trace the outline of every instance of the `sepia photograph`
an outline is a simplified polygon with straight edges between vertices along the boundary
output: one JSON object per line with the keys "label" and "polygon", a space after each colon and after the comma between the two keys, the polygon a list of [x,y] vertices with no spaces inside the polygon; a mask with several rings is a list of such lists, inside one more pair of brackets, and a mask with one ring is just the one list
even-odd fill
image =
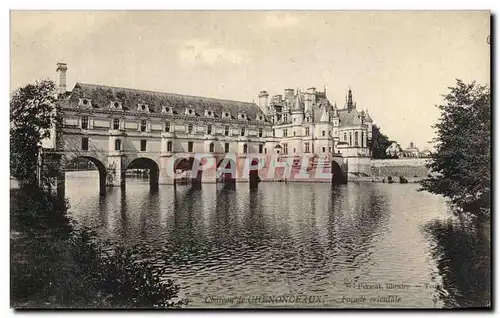
{"label": "sepia photograph", "polygon": [[491,91],[492,13],[488,10],[421,11],[245,10],[43,10],[10,10],[10,28],[10,123],[9,127],[10,205],[10,307],[15,310],[64,309],[425,309],[492,309],[492,128]]}

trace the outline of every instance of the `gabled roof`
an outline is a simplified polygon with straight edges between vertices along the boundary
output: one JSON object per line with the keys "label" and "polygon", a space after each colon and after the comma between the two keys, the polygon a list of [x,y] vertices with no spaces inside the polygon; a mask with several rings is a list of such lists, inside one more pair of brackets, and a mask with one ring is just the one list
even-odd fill
{"label": "gabled roof", "polygon": [[232,118],[238,118],[238,112],[245,112],[250,121],[255,121],[257,116],[261,115],[265,118],[264,114],[260,108],[254,103],[220,99],[160,92],[100,85],[80,83],[76,83],[69,97],[70,100],[76,101],[80,98],[87,97],[92,99],[93,108],[98,108],[107,109],[112,101],[121,100],[124,110],[134,110],[138,103],[144,103],[149,105],[149,109],[151,113],[160,113],[163,105],[173,107],[173,112],[179,114],[183,114],[186,107],[193,107],[197,116],[203,116],[205,108],[214,111],[216,117],[222,117],[222,112],[229,112]]}

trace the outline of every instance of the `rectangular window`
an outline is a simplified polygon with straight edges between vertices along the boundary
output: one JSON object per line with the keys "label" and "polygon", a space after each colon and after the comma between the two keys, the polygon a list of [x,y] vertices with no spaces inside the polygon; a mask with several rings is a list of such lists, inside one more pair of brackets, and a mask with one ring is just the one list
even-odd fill
{"label": "rectangular window", "polygon": [[309,127],[306,127],[305,130],[305,135],[308,136],[310,135],[310,131]]}
{"label": "rectangular window", "polygon": [[88,116],[83,116],[81,119],[81,128],[84,129],[88,129],[88,123],[89,119]]}
{"label": "rectangular window", "polygon": [[113,121],[113,129],[115,130],[119,130],[120,128],[120,122],[119,118],[114,118]]}
{"label": "rectangular window", "polygon": [[229,136],[229,126],[225,126],[224,136],[225,134],[225,136]]}
{"label": "rectangular window", "polygon": [[283,154],[288,154],[288,146],[285,142],[285,144],[283,144]]}
{"label": "rectangular window", "polygon": [[296,131],[294,129],[293,134],[294,138],[296,135]]}
{"label": "rectangular window", "polygon": [[309,143],[305,143],[305,153],[309,153],[310,152],[310,148]]}
{"label": "rectangular window", "polygon": [[263,145],[261,144],[259,144],[259,153],[261,153],[262,155],[263,149]]}
{"label": "rectangular window", "polygon": [[166,122],[165,125],[165,132],[170,132],[170,122]]}
{"label": "rectangular window", "polygon": [[287,137],[288,133],[287,135],[287,129],[283,129],[283,137]]}
{"label": "rectangular window", "polygon": [[261,128],[259,128],[258,132],[258,136],[261,137],[263,137],[263,129]]}
{"label": "rectangular window", "polygon": [[141,132],[145,132],[146,130],[147,124],[146,120],[141,120],[140,126],[140,130]]}
{"label": "rectangular window", "polygon": [[229,153],[229,143],[225,143],[225,153]]}
{"label": "rectangular window", "polygon": [[168,141],[167,144],[167,151],[170,152],[172,151],[172,141]]}
{"label": "rectangular window", "polygon": [[210,135],[212,134],[212,127],[213,126],[209,125],[207,127],[207,134]]}
{"label": "rectangular window", "polygon": [[141,151],[146,151],[147,141],[145,140],[141,140],[141,144],[140,145]]}
{"label": "rectangular window", "polygon": [[82,142],[81,149],[85,151],[87,151],[89,146],[89,138],[85,137],[83,139],[82,137]]}
{"label": "rectangular window", "polygon": [[193,143],[194,142],[190,141],[188,143],[188,152],[193,152]]}
{"label": "rectangular window", "polygon": [[245,127],[241,127],[240,132],[240,136],[245,136]]}
{"label": "rectangular window", "polygon": [[331,154],[332,150],[332,147],[329,147],[329,151]]}
{"label": "rectangular window", "polygon": [[188,134],[192,134],[193,130],[193,124],[188,124]]}
{"label": "rectangular window", "polygon": [[323,129],[322,134],[322,136],[325,136],[325,131]]}

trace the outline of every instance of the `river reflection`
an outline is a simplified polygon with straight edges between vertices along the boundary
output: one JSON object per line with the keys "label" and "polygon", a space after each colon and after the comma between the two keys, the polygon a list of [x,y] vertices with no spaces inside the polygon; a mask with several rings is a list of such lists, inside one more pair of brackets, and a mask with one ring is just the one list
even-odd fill
{"label": "river reflection", "polygon": [[[460,277],[449,279],[449,271],[474,270],[446,263],[457,256],[448,250],[450,237],[464,237],[460,233],[429,226],[429,222],[445,221],[448,217],[446,205],[440,197],[417,191],[418,186],[413,184],[352,183],[333,187],[329,184],[261,183],[256,190],[239,183],[233,188],[217,184],[204,184],[200,190],[186,186],[160,186],[157,192],[150,192],[148,184],[128,181],[126,190],[109,189],[105,196],[99,196],[93,177],[88,173],[67,175],[66,194],[70,200],[72,216],[81,224],[94,228],[102,240],[114,244],[140,247],[144,250],[143,257],[153,260],[157,266],[167,270],[165,274],[181,285],[183,297],[189,298],[191,307],[223,306],[252,307],[255,303],[220,303],[207,298],[239,296],[246,300],[259,295],[275,295],[302,294],[319,296],[322,302],[306,303],[258,303],[257,306],[377,307],[426,307],[459,306],[465,304],[456,297],[470,297],[457,283]],[[345,299],[357,297],[386,297],[395,295],[401,299],[396,302],[377,302],[348,303]],[[410,289],[364,289],[352,288],[360,284],[386,284],[409,284]],[[479,305],[480,295],[465,305]],[[445,298],[436,283],[449,292]],[[474,249],[478,246],[469,244],[467,248]],[[453,287],[460,291],[453,294]],[[477,255],[463,254],[473,258]]]}

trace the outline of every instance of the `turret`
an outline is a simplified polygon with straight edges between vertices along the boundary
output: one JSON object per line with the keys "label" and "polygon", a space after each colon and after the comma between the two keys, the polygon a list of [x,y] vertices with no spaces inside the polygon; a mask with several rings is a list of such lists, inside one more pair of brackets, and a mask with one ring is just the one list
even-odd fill
{"label": "turret", "polygon": [[336,102],[335,103],[332,109],[330,115],[332,123],[333,122],[337,122],[338,124],[339,113],[338,115],[338,110]]}
{"label": "turret", "polygon": [[269,95],[268,95],[267,91],[261,91],[258,96],[259,99],[258,102],[259,107],[267,116],[268,112],[268,106],[269,104],[268,99]]}
{"label": "turret", "polygon": [[320,118],[320,122],[328,122],[330,121],[329,110],[328,112],[328,107],[324,106],[326,107],[322,107],[322,113]]}

